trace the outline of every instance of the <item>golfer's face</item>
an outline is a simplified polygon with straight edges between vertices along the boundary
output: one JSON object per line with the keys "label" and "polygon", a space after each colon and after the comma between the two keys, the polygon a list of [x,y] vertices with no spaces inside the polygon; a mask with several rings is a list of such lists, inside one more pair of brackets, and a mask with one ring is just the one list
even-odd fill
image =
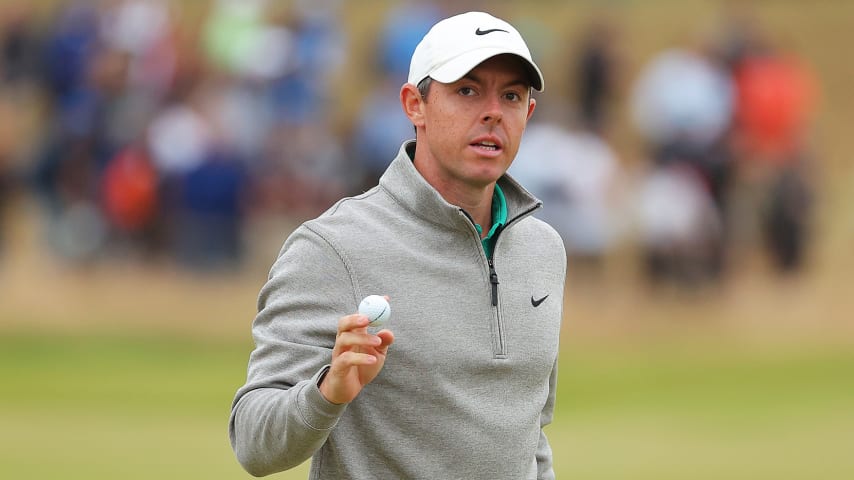
{"label": "golfer's face", "polygon": [[431,85],[424,111],[424,137],[418,137],[419,145],[426,142],[432,162],[444,184],[460,182],[474,186],[481,186],[494,182],[508,169],[518,150],[522,135],[536,104],[529,94],[529,80],[522,60],[512,55],[499,55],[483,62],[458,81],[448,84],[435,82]]}

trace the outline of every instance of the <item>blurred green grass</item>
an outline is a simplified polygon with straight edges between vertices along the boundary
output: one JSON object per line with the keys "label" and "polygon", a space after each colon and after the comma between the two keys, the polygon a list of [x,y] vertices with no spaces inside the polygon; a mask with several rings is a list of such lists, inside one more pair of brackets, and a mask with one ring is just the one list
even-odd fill
{"label": "blurred green grass", "polygon": [[[687,348],[684,342],[602,349],[571,344],[562,350],[557,410],[554,423],[546,429],[554,449],[557,478],[612,479],[854,479],[854,460],[849,452],[854,436],[854,350],[828,347],[768,352],[723,345]],[[0,460],[4,478],[129,479],[174,478],[247,479],[228,446],[226,428],[231,396],[243,381],[250,345],[240,341],[182,339],[175,336],[60,335],[8,332],[0,337],[0,410]],[[275,478],[307,478],[307,465]]]}
{"label": "blurred green grass", "polygon": [[0,461],[6,478],[115,478],[138,479],[167,478],[244,478],[230,451],[226,433],[230,399],[244,375],[248,349],[237,345],[202,343],[165,337],[25,335],[5,335],[0,340],[0,376],[5,379],[0,388],[0,421],[4,426],[4,434],[0,443]]}
{"label": "blurred green grass", "polygon": [[693,349],[671,346],[651,346],[626,353],[612,350],[569,352],[561,380],[558,428],[549,434],[562,453],[557,456],[566,478],[615,479],[854,479],[854,465],[849,452],[854,436],[854,387],[850,380],[854,371],[854,354],[847,348],[788,349],[764,352],[725,345]]}

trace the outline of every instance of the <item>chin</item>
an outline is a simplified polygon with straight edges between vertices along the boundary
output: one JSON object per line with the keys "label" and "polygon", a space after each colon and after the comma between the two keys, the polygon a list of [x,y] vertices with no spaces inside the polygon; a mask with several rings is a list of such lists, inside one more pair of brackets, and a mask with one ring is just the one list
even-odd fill
{"label": "chin", "polygon": [[473,172],[469,177],[472,183],[475,183],[479,185],[485,186],[495,182],[504,174],[504,170],[481,170],[483,171]]}

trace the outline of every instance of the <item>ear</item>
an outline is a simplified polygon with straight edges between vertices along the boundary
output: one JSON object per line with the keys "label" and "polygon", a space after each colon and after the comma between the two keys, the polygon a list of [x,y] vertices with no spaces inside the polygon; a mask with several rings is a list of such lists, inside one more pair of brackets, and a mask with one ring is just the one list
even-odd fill
{"label": "ear", "polygon": [[526,122],[530,120],[535,109],[536,105],[536,101],[533,97],[529,99],[529,104]]}
{"label": "ear", "polygon": [[409,83],[407,83],[402,86],[400,93],[400,100],[404,112],[411,122],[417,128],[424,126],[424,100],[415,86]]}

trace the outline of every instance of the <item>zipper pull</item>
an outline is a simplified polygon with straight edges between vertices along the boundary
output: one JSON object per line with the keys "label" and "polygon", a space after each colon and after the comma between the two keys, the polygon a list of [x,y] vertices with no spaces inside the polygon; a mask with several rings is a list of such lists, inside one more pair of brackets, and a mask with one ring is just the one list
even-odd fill
{"label": "zipper pull", "polygon": [[498,277],[494,267],[492,259],[488,259],[489,271],[489,277],[491,286],[492,298],[492,306],[497,306],[498,285],[499,285]]}

